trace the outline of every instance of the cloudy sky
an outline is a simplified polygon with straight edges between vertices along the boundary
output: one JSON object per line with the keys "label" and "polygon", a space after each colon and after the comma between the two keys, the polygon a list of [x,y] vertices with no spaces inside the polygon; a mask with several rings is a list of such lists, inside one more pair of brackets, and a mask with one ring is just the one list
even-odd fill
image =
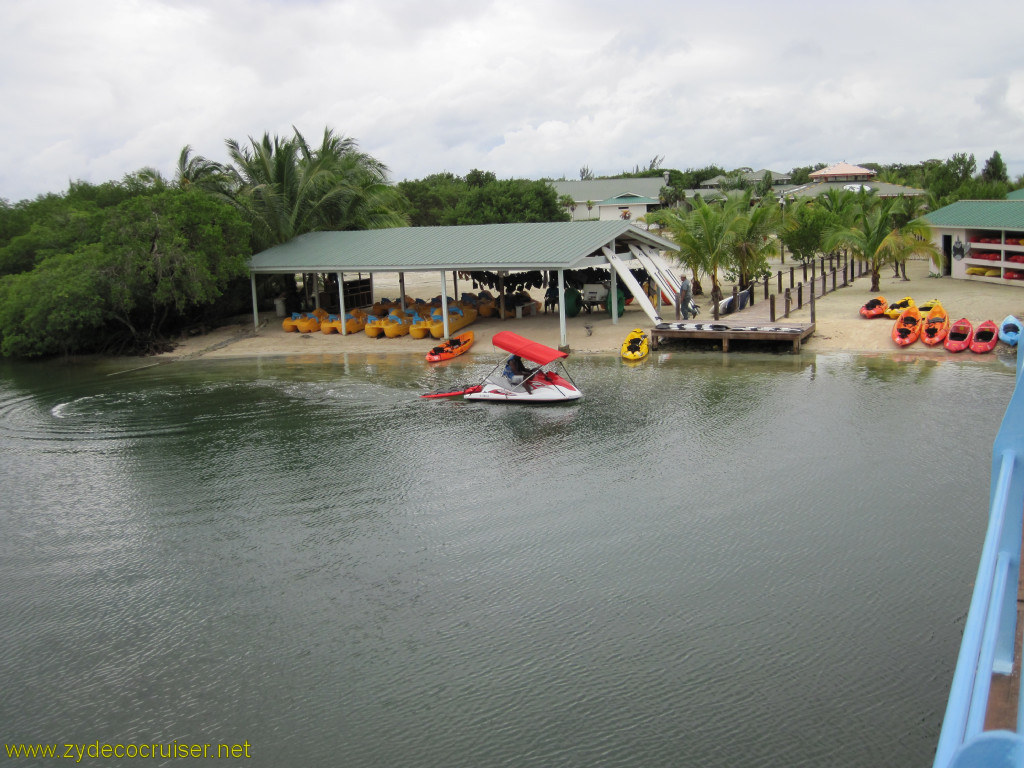
{"label": "cloudy sky", "polygon": [[1024,3],[1019,0],[806,2],[783,0],[646,0],[639,2],[584,0],[5,0],[0,5],[0,197],[12,201],[65,190],[72,179],[101,183],[149,165],[172,177],[180,149],[187,144],[208,159],[226,160],[224,140],[292,133],[293,126],[314,141],[328,125],[388,165],[395,181],[447,170],[462,175],[474,168],[493,171],[501,178],[577,178],[583,165],[605,176],[663,157],[663,168],[746,167],[785,170],[821,162],[913,162],[973,152],[978,169],[998,149],[1014,178],[1024,172]]}

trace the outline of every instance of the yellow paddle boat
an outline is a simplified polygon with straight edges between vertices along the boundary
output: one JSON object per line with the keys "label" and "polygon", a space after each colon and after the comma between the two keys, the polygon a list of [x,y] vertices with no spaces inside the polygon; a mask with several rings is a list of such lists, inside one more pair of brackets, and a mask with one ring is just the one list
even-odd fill
{"label": "yellow paddle boat", "polygon": [[[449,334],[453,334],[457,331],[465,327],[477,319],[478,313],[477,308],[467,305],[457,305],[449,307],[448,328]],[[433,338],[440,339],[444,336],[444,326],[439,311],[437,315],[430,326],[430,333]]]}
{"label": "yellow paddle boat", "polygon": [[329,314],[326,320],[321,323],[320,328],[320,332],[326,335],[333,333],[340,333],[341,331],[342,322],[338,315],[333,314]]}
{"label": "yellow paddle boat", "polygon": [[391,312],[385,319],[383,325],[384,335],[389,338],[395,338],[409,334],[410,328],[414,320],[414,316],[403,313],[400,310]]}
{"label": "yellow paddle boat", "polygon": [[364,310],[356,309],[345,315],[345,327],[346,333],[357,333],[365,328],[368,318],[367,314]]}
{"label": "yellow paddle boat", "polygon": [[322,322],[327,319],[328,313],[324,310],[319,308],[309,313],[304,317],[296,321],[296,328],[301,333],[308,333],[320,330]]}
{"label": "yellow paddle boat", "polygon": [[387,318],[386,317],[379,317],[371,313],[367,317],[367,321],[363,329],[366,335],[372,338],[376,338],[383,335],[384,331],[384,324]]}

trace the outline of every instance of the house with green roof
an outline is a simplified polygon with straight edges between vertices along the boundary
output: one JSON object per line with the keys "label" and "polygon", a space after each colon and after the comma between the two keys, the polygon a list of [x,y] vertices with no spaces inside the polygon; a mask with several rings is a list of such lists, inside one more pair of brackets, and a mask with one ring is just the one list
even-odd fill
{"label": "house with green roof", "polygon": [[1010,285],[1024,286],[1024,196],[1019,189],[1004,200],[962,200],[929,213],[923,216],[932,228],[934,242],[942,251],[946,258],[941,273],[955,278]]}
{"label": "house with green roof", "polygon": [[573,221],[590,220],[637,220],[647,213],[660,207],[659,192],[667,183],[667,173],[663,176],[644,178],[609,178],[574,181],[550,181],[560,199],[565,194],[573,199],[574,207],[570,212]]}
{"label": "house with green roof", "polygon": [[[766,176],[770,174],[773,187],[791,185],[791,174],[765,169],[742,171],[739,175],[746,186],[754,187],[761,183]],[[719,175],[704,181],[700,185],[702,190],[720,190],[723,184],[736,178],[735,174],[729,175]]]}

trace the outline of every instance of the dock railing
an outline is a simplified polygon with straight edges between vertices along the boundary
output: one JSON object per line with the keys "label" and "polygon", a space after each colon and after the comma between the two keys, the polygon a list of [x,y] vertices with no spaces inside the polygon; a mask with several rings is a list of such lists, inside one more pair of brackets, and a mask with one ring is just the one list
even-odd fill
{"label": "dock railing", "polygon": [[1018,353],[1016,387],[994,442],[992,465],[989,520],[977,575],[932,768],[1024,768],[1024,709],[1018,696],[1014,729],[984,730],[993,675],[1009,675],[1020,662],[1020,653],[1014,654],[1024,505],[1024,386],[1021,381],[1024,354]]}
{"label": "dock railing", "polygon": [[[784,280],[785,272],[780,268],[774,275],[769,272],[760,279],[752,281],[746,289],[748,299],[744,302],[748,308],[754,306],[763,290],[763,301],[768,304],[767,316],[770,322],[775,322],[779,317],[788,318],[791,312],[801,309],[806,301],[811,305],[811,322],[814,322],[814,303],[816,297],[823,297],[841,287],[852,285],[856,279],[870,273],[868,263],[851,259],[848,254],[830,253],[807,261],[791,264],[788,268],[788,279]],[[739,289],[733,286],[734,307],[740,306]],[[776,307],[777,300],[782,302],[781,313]]]}

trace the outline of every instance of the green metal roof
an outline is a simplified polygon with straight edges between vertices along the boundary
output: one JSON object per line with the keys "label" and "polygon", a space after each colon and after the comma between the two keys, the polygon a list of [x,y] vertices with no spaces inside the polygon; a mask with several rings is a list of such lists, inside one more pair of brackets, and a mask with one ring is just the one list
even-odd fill
{"label": "green metal roof", "polygon": [[500,224],[441,227],[414,227],[357,231],[336,231],[308,233],[254,255],[250,261],[250,273],[286,272],[391,271],[572,269],[585,266],[587,257],[600,256],[602,248],[616,241],[643,243],[659,249],[674,249],[673,243],[622,220],[606,221]]}
{"label": "green metal roof", "polygon": [[1006,199],[1011,200],[1024,200],[1024,187],[1010,192],[1007,194]]}
{"label": "green metal roof", "polygon": [[924,216],[928,223],[937,227],[1005,229],[1024,230],[1024,200],[979,200],[977,201],[959,201],[929,213]]}
{"label": "green metal roof", "polygon": [[553,181],[549,182],[555,189],[558,195],[568,194],[579,204],[588,200],[593,201],[606,200],[624,194],[629,194],[657,199],[661,188],[666,185],[664,176],[639,178],[618,178],[572,181]]}
{"label": "green metal roof", "polygon": [[660,200],[656,198],[645,197],[633,194],[622,194],[596,203],[597,206],[624,205],[656,205],[660,204]]}
{"label": "green metal roof", "polygon": [[877,197],[894,197],[899,195],[912,196],[925,195],[925,190],[901,185],[878,181],[871,179],[862,181],[813,181],[804,185],[780,185],[773,190],[774,194],[789,197],[816,197],[833,188],[841,190],[845,187],[862,185],[867,188],[866,191],[873,191]]}

